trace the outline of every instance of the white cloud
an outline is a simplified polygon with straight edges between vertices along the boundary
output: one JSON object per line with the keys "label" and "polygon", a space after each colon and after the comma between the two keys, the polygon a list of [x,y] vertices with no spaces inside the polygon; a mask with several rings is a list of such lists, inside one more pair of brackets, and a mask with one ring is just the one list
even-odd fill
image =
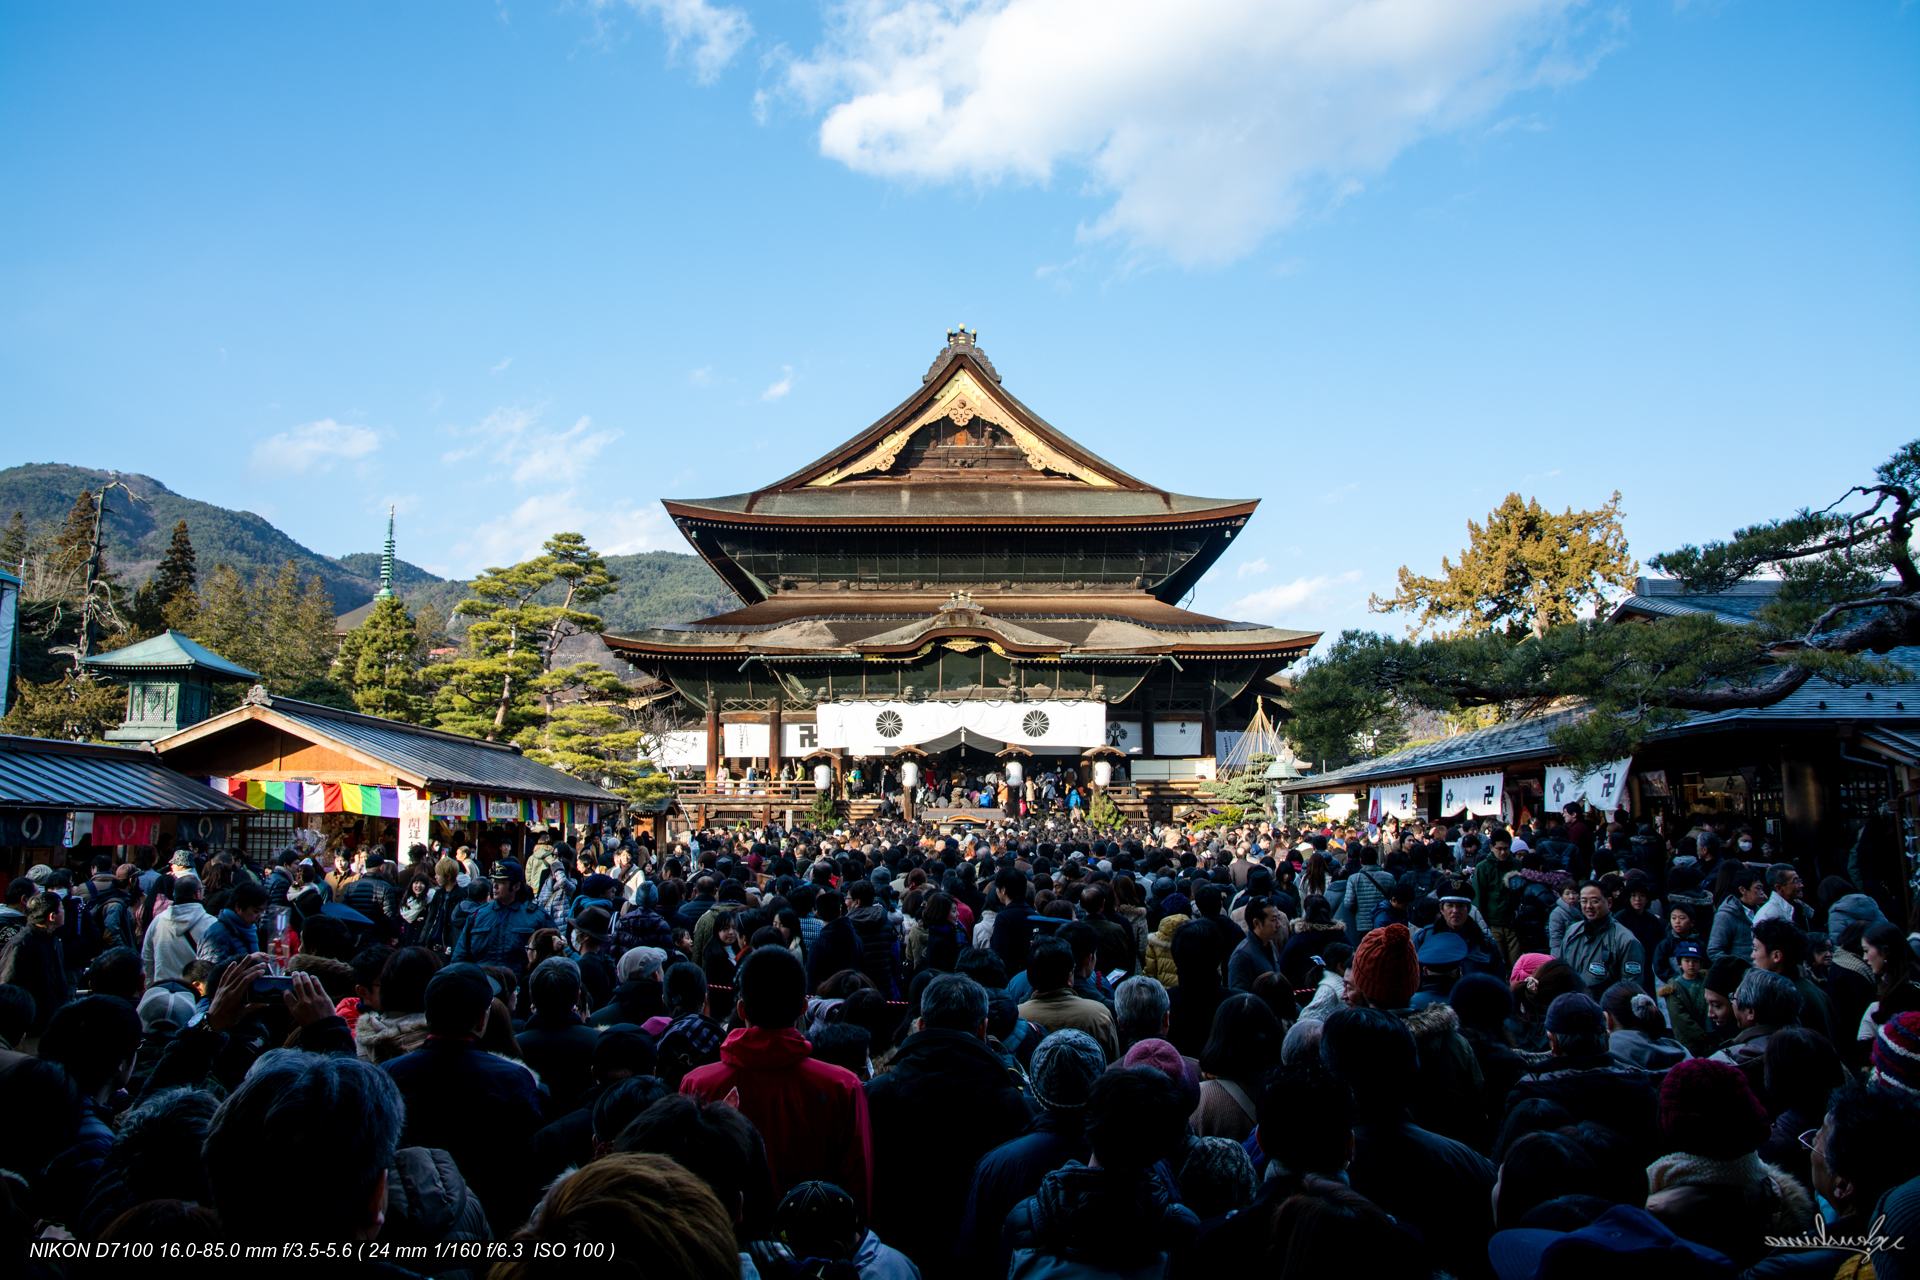
{"label": "white cloud", "polygon": [[496,374],[505,371],[513,362],[514,357],[510,356],[502,359],[499,363],[490,366],[490,372]]}
{"label": "white cloud", "polygon": [[688,371],[688,381],[691,385],[703,387],[712,385],[714,380],[712,366],[705,366]]}
{"label": "white cloud", "polygon": [[506,469],[516,484],[570,482],[580,477],[608,445],[622,436],[618,430],[593,430],[591,417],[581,416],[572,427],[562,431],[541,426],[541,409],[510,406],[496,409],[479,426],[457,432],[473,441],[469,445],[442,453],[442,464],[451,465],[482,456]]}
{"label": "white cloud", "polygon": [[[712,82],[753,35],[753,27],[742,9],[710,4],[705,0],[623,0],[627,8],[658,20],[668,38],[669,58],[677,60],[684,54],[700,82]],[[587,0],[589,9],[600,15],[622,0]]]}
{"label": "white cloud", "polygon": [[834,0],[825,40],[809,57],[789,62],[783,88],[825,116],[819,133],[822,153],[864,173],[935,182],[1049,182],[1063,166],[1084,170],[1090,188],[1112,201],[1082,234],[1165,254],[1185,264],[1218,263],[1242,256],[1304,209],[1349,195],[1417,140],[1480,120],[1519,89],[1582,77],[1608,48],[1606,29],[1589,38],[1574,20],[1579,0],[998,0]]}
{"label": "white cloud", "polygon": [[250,457],[249,470],[256,475],[304,474],[309,471],[326,472],[338,461],[363,458],[380,448],[379,435],[364,426],[339,423],[331,419],[325,419],[280,432],[257,443]]}
{"label": "white cloud", "polygon": [[787,395],[791,391],[793,380],[793,371],[792,366],[783,366],[783,377],[766,388],[761,397],[762,401],[770,401],[777,400]]}
{"label": "white cloud", "polygon": [[1290,625],[1297,620],[1286,617],[1312,605],[1318,605],[1341,586],[1359,581],[1362,576],[1360,570],[1352,570],[1342,574],[1302,577],[1243,597],[1232,606],[1233,616],[1256,621],[1280,622]]}
{"label": "white cloud", "polygon": [[452,553],[460,562],[458,576],[469,577],[486,567],[511,564],[539,555],[541,545],[558,531],[580,532],[600,554],[630,554],[649,550],[675,548],[684,544],[669,520],[656,509],[639,509],[587,500],[571,488],[530,497],[511,510],[469,529],[468,536],[452,548]]}
{"label": "white cloud", "polygon": [[1252,561],[1244,562],[1237,567],[1235,573],[1236,579],[1242,579],[1267,572],[1269,566],[1266,559],[1262,557]]}

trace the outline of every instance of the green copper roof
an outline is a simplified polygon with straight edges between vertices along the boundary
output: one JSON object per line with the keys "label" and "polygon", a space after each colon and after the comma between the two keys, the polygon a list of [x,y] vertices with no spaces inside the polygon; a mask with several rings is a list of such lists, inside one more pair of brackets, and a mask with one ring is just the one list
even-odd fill
{"label": "green copper roof", "polygon": [[90,667],[110,673],[140,670],[201,670],[217,678],[232,680],[257,681],[260,677],[198,644],[186,635],[171,630],[151,639],[120,649],[87,657],[82,661]]}

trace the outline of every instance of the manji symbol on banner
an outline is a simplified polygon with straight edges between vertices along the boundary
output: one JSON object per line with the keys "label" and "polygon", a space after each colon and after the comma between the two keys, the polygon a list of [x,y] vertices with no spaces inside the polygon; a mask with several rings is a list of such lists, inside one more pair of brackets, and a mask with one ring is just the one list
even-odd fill
{"label": "manji symbol on banner", "polygon": [[1583,776],[1570,767],[1558,766],[1547,767],[1545,775],[1545,800],[1548,808],[1556,812],[1567,804],[1582,801],[1596,809],[1612,812],[1627,802],[1627,784],[1632,758],[1628,757],[1596,767]]}

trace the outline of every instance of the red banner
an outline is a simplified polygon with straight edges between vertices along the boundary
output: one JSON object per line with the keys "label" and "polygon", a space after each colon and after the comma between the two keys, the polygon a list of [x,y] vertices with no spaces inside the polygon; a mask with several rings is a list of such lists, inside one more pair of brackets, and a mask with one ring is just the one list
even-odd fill
{"label": "red banner", "polygon": [[148,845],[154,843],[159,821],[158,815],[144,814],[120,814],[94,813],[92,828],[92,842],[96,846],[131,845]]}

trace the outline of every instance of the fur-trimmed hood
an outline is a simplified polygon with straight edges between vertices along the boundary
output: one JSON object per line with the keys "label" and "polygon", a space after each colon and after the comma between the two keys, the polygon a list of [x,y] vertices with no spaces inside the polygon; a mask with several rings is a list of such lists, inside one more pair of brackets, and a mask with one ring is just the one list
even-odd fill
{"label": "fur-trimmed hood", "polygon": [[1304,919],[1297,919],[1291,922],[1290,931],[1294,935],[1316,932],[1339,932],[1344,933],[1344,926],[1337,921],[1320,924],[1310,922]]}
{"label": "fur-trimmed hood", "polygon": [[1567,872],[1559,870],[1537,870],[1522,868],[1513,873],[1524,880],[1545,885],[1557,895],[1565,886],[1572,883],[1572,878]]}
{"label": "fur-trimmed hood", "polygon": [[1457,1014],[1451,1006],[1443,1003],[1434,1003],[1403,1016],[1402,1021],[1420,1049],[1424,1049],[1452,1036],[1460,1030],[1460,1022]]}
{"label": "fur-trimmed hood", "polygon": [[1192,917],[1182,914],[1174,914],[1162,917],[1155,932],[1149,935],[1148,942],[1149,948],[1170,950],[1174,933]]}
{"label": "fur-trimmed hood", "polygon": [[1719,1187],[1742,1189],[1757,1186],[1762,1178],[1770,1181],[1779,1205],[1768,1218],[1767,1235],[1798,1235],[1813,1222],[1814,1204],[1811,1194],[1796,1178],[1774,1165],[1761,1160],[1757,1152],[1733,1158],[1719,1159],[1678,1151],[1656,1161],[1648,1167],[1649,1212],[1660,1192],[1689,1187]]}
{"label": "fur-trimmed hood", "polygon": [[428,1034],[425,1012],[388,1014],[368,1010],[361,1013],[354,1027],[357,1056],[366,1061],[378,1064],[412,1051],[424,1044]]}

